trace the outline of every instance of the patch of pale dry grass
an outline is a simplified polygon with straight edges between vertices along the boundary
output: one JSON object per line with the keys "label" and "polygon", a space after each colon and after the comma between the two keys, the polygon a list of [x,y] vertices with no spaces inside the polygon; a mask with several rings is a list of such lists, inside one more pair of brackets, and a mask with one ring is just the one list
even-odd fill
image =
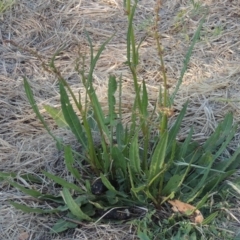
{"label": "patch of pale dry grass", "polygon": [[[56,78],[42,69],[41,64],[36,57],[25,51],[21,51],[4,40],[11,40],[24,47],[36,50],[47,63],[58,48],[63,47],[61,54],[56,59],[56,66],[60,68],[63,75],[76,92],[83,90],[79,78],[74,69],[74,64],[79,51],[84,54],[88,52],[89,48],[84,33],[84,28],[89,32],[96,49],[109,37],[115,32],[115,36],[107,46],[97,65],[94,77],[96,88],[103,106],[106,102],[106,82],[109,74],[122,75],[124,81],[123,86],[123,104],[125,121],[129,120],[131,106],[133,99],[133,91],[131,85],[131,76],[125,64],[126,58],[126,30],[127,24],[121,0],[103,0],[95,1],[77,0],[63,1],[33,0],[35,1],[23,0],[16,2],[10,9],[1,15],[0,22],[0,159],[0,171],[28,172],[39,174],[42,168],[72,180],[63,167],[62,157],[56,149],[55,144],[37,120],[30,107],[24,92],[22,76],[26,76],[30,81],[37,102],[42,110],[43,104],[59,105],[59,97]],[[201,3],[210,10],[201,33],[201,41],[195,47],[191,61],[176,101],[175,108],[180,110],[183,103],[189,98],[190,102],[182,131],[179,138],[185,137],[190,127],[194,125],[194,138],[202,143],[214,129],[218,123],[228,111],[233,111],[235,122],[240,120],[240,100],[239,96],[240,88],[240,49],[239,30],[240,4],[238,0],[227,1],[223,0],[214,1],[206,0]],[[134,230],[130,226],[98,225],[84,225],[60,235],[50,236],[48,231],[58,216],[45,216],[30,214],[24,214],[8,205],[7,200],[14,200],[34,206],[50,207],[45,203],[35,202],[7,184],[1,183],[0,201],[1,205],[0,228],[2,239],[128,239],[134,239]],[[181,71],[185,54],[202,15],[201,7],[194,9],[189,1],[163,1],[160,30],[165,53],[165,60],[170,86],[174,87]],[[147,83],[150,95],[150,100],[154,103],[157,95],[158,87],[162,80],[160,74],[158,65],[159,61],[155,47],[155,43],[150,33],[153,16],[154,0],[141,0],[135,18],[137,40],[145,37],[140,52],[139,81],[144,79]],[[56,128],[52,120],[46,114],[46,119],[55,134],[64,138],[66,142],[76,143],[72,134]],[[239,145],[239,130],[226,154],[231,154]],[[240,210],[237,204],[235,209],[228,209],[239,220]],[[225,227],[233,226],[238,227],[240,223],[231,218],[232,220]],[[40,186],[49,188],[49,181],[45,179],[46,186]]]}

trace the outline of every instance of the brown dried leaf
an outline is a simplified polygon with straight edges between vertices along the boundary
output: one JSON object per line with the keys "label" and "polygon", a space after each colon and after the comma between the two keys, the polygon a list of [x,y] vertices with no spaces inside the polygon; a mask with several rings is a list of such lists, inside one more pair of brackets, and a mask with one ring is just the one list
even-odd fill
{"label": "brown dried leaf", "polygon": [[29,238],[29,234],[26,232],[21,232],[19,236],[18,240],[27,240]]}
{"label": "brown dried leaf", "polygon": [[193,206],[187,203],[182,202],[178,200],[168,200],[168,204],[169,202],[172,206],[172,210],[175,212],[183,214],[189,216],[190,219],[195,223],[202,223],[204,219],[202,213]]}

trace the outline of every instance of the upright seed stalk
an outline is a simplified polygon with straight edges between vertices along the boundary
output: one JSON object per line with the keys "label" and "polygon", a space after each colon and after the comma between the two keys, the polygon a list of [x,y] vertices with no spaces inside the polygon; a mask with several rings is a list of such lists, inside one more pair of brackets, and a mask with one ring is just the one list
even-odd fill
{"label": "upright seed stalk", "polygon": [[160,69],[163,75],[163,87],[164,87],[163,91],[163,95],[160,100],[160,111],[162,115],[162,120],[160,124],[160,133],[162,134],[167,130],[168,124],[168,116],[167,109],[169,104],[168,88],[166,72],[166,70],[163,58],[163,48],[162,48],[160,35],[158,31],[158,25],[160,21],[159,13],[161,5],[161,0],[158,0],[155,7],[155,17],[154,36],[155,40],[156,38],[157,52],[160,59],[161,66]]}

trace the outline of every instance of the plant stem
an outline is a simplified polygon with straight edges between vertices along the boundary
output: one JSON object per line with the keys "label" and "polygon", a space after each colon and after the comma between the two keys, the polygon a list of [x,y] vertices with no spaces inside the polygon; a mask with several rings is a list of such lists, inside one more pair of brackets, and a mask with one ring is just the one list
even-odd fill
{"label": "plant stem", "polygon": [[168,86],[167,81],[166,70],[163,57],[163,51],[160,40],[160,35],[158,31],[158,24],[160,20],[159,13],[161,5],[161,0],[158,0],[156,4],[155,11],[155,19],[154,36],[156,40],[157,48],[157,52],[160,59],[161,67],[161,71],[163,75],[163,85],[164,89],[163,94],[163,103],[161,98],[160,107],[161,112],[162,110],[163,115],[161,123],[160,130],[161,134],[162,134],[167,130],[168,124],[168,116],[166,110],[169,106]]}

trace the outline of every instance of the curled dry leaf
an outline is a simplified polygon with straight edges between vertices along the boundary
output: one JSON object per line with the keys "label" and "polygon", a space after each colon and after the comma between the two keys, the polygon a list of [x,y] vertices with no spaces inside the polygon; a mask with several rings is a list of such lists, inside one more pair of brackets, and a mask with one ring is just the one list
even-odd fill
{"label": "curled dry leaf", "polygon": [[168,204],[169,202],[172,206],[172,210],[175,212],[176,212],[189,216],[190,219],[195,223],[202,223],[204,219],[202,213],[193,206],[187,203],[182,202],[178,200],[168,200]]}
{"label": "curled dry leaf", "polygon": [[29,238],[29,234],[26,232],[21,232],[18,238],[18,240],[27,240]]}

